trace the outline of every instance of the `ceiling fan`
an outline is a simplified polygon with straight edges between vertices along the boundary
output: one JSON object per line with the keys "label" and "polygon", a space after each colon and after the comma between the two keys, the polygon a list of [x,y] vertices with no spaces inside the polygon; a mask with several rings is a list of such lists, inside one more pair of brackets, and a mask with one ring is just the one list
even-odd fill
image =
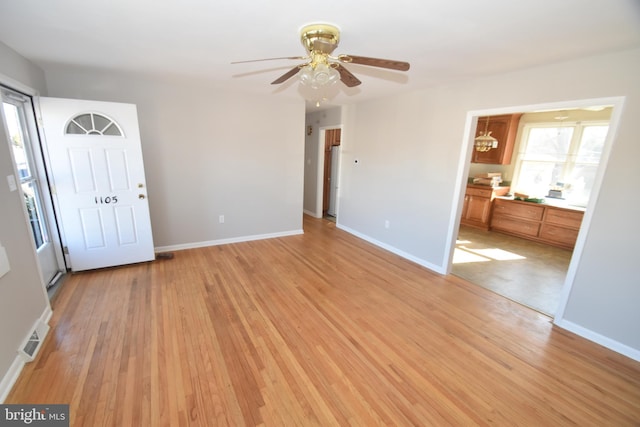
{"label": "ceiling fan", "polygon": [[283,57],[232,62],[232,64],[285,59],[294,60],[304,60],[308,62],[295,66],[270,84],[281,84],[298,74],[301,82],[311,86],[315,89],[335,83],[338,79],[348,87],[358,86],[362,83],[359,79],[343,66],[343,64],[356,64],[383,68],[401,71],[408,71],[411,65],[407,62],[384,59],[342,54],[337,56],[332,56],[333,51],[338,47],[340,36],[340,30],[336,26],[328,24],[310,24],[301,28],[300,33],[301,41],[307,52],[306,56]]}

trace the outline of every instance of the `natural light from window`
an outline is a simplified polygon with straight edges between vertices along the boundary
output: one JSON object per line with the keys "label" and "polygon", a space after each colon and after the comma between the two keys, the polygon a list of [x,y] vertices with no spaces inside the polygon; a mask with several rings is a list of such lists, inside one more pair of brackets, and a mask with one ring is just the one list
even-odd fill
{"label": "natural light from window", "polygon": [[526,259],[526,257],[498,248],[488,248],[474,249],[464,246],[460,240],[459,240],[454,251],[453,264],[469,263],[476,262],[503,261],[509,261]]}
{"label": "natural light from window", "polygon": [[515,191],[528,194],[529,197],[542,198],[548,195],[550,189],[555,187],[563,189],[562,196],[569,205],[586,206],[594,183],[609,126],[604,122],[571,122],[559,124],[530,124],[525,126],[523,130],[524,139],[517,160],[513,183]]}

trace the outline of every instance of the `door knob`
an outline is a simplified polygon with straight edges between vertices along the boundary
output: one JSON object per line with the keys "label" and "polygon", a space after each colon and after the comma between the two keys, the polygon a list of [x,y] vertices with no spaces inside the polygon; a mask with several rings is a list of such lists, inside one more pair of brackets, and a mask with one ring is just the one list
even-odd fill
{"label": "door knob", "polygon": [[145,195],[144,194],[140,194],[138,195],[139,199],[145,199]]}

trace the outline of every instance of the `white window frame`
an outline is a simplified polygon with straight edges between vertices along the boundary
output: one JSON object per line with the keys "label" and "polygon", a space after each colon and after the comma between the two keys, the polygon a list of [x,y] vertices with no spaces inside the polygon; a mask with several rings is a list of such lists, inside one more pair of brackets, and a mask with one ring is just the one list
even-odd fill
{"label": "white window frame", "polygon": [[[570,143],[569,148],[562,172],[560,182],[567,182],[577,164],[576,160],[585,127],[594,126],[610,126],[610,120],[592,120],[586,121],[582,120],[580,121],[546,122],[534,122],[524,124],[521,130],[521,142],[516,157],[513,178],[511,185],[512,190],[518,191],[518,184],[523,162],[527,161],[524,157],[526,153],[527,146],[531,129],[538,128],[551,128],[570,127],[574,128]],[[598,163],[602,162],[602,154]],[[540,196],[544,197],[544,195],[533,195],[537,197]],[[547,163],[547,161],[539,161],[542,163]]]}

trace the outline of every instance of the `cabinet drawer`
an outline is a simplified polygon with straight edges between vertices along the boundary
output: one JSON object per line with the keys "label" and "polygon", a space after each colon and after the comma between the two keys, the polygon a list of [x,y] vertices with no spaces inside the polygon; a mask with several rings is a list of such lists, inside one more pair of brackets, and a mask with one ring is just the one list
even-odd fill
{"label": "cabinet drawer", "polygon": [[494,214],[508,215],[520,218],[537,221],[543,220],[542,219],[544,211],[544,207],[517,203],[507,201],[497,200],[494,209]]}
{"label": "cabinet drawer", "polygon": [[547,208],[547,212],[545,218],[545,223],[550,223],[574,228],[579,230],[583,217],[583,212],[560,209]]}
{"label": "cabinet drawer", "polygon": [[481,197],[491,198],[493,192],[492,188],[483,189],[473,188],[469,188],[469,186],[466,190],[466,195]]}
{"label": "cabinet drawer", "polygon": [[500,215],[498,216],[494,214],[491,224],[491,229],[501,230],[533,237],[537,237],[539,232],[540,224],[535,222],[522,221],[505,217]]}
{"label": "cabinet drawer", "polygon": [[545,223],[542,226],[540,232],[540,238],[561,244],[565,246],[573,247],[575,244],[579,230],[570,228],[560,227]]}

